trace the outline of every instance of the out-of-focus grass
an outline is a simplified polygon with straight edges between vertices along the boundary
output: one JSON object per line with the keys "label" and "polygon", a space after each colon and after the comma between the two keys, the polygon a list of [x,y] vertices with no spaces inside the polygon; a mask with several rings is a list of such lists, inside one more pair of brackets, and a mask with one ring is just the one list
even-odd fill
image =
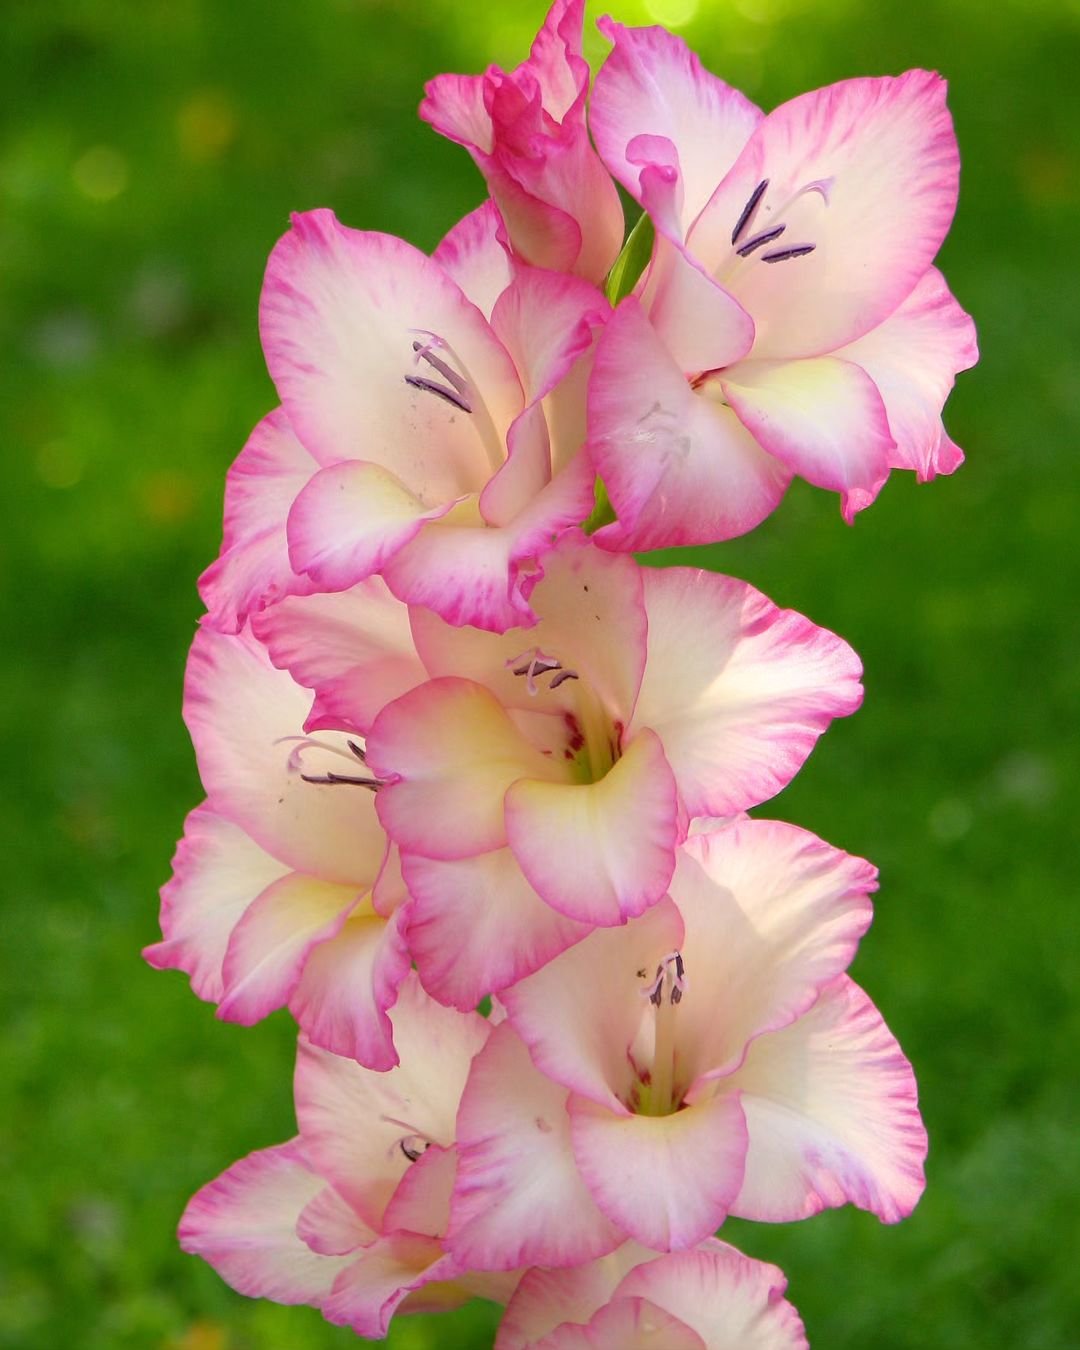
{"label": "out-of-focus grass", "polygon": [[[258,351],[255,318],[261,266],[290,209],[327,204],[351,225],[395,231],[428,248],[481,194],[466,157],[414,119],[422,80],[440,70],[470,70],[523,53],[543,6],[398,5],[388,0],[318,0],[296,7],[204,0],[60,0],[5,9],[6,76],[0,83],[0,400],[6,508],[0,546],[5,648],[0,674],[4,759],[4,1073],[0,1075],[6,1214],[0,1233],[0,1346],[29,1350],[231,1350],[344,1346],[355,1339],[306,1310],[246,1302],[174,1246],[174,1226],[187,1195],[239,1155],[290,1133],[292,1030],[282,1017],[251,1031],[218,1024],[178,977],[152,974],[136,954],[156,933],[155,891],[198,785],[178,709],[183,658],[198,612],[193,579],[217,548],[223,470],[274,397]],[[855,967],[915,1061],[933,1144],[928,1194],[913,1218],[895,1230],[848,1211],[781,1229],[733,1223],[724,1235],[785,1267],[815,1346],[1054,1350],[1080,1341],[1078,1083],[1080,954],[1072,824],[1077,759],[1080,344],[1075,249],[1080,233],[1080,5],[831,0],[658,1],[612,7],[623,20],[678,20],[709,65],[767,106],[832,79],[928,64],[948,73],[965,166],[960,214],[941,261],[957,294],[979,319],[984,363],[961,381],[947,420],[971,461],[955,478],[922,488],[897,480],[851,530],[826,495],[798,489],[752,538],[691,556],[742,575],[851,639],[867,663],[867,705],[826,737],[796,784],[770,809],[881,865],[878,917]],[[481,1307],[440,1319],[403,1319],[390,1336],[397,1350],[489,1344],[496,1314]]]}

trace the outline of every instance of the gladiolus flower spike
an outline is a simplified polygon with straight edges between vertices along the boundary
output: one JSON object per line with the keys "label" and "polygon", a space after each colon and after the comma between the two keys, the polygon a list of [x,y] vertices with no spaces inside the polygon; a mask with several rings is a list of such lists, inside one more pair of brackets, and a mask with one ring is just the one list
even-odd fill
{"label": "gladiolus flower spike", "polygon": [[[583,0],[557,0],[518,68],[431,80],[420,115],[471,154],[490,195],[427,256],[400,239],[344,227],[326,209],[300,214],[270,256],[260,310],[263,350],[281,402],[257,426],[226,477],[223,548],[199,582],[207,610],[190,653],[183,705],[207,799],[190,813],[161,901],[162,939],[144,952],[154,967],[180,969],[222,1018],[247,1025],[284,1006],[297,1022],[296,1137],[232,1163],[187,1204],[179,1240],[244,1295],[310,1305],[365,1338],[383,1338],[394,1314],[451,1309],[476,1296],[505,1305],[496,1350],[795,1350],[808,1344],[781,1272],[717,1240],[727,1214],[775,1224],[851,1203],[892,1224],[922,1195],[926,1144],[911,1067],[872,1001],[845,973],[870,922],[876,869],[789,823],[748,816],[792,780],[833,718],[854,713],[862,697],[860,660],[846,642],[740,580],[684,567],[644,568],[630,552],[725,539],[752,529],[775,509],[793,475],[840,494],[845,519],[869,506],[895,467],[927,480],[962,462],[940,419],[954,376],[977,359],[973,327],[932,263],[955,210],[958,157],[942,79],[927,72],[845,81],[762,113],[666,30],[600,22],[612,48],[593,80],[582,54]],[[617,184],[642,208],[626,240]]]}

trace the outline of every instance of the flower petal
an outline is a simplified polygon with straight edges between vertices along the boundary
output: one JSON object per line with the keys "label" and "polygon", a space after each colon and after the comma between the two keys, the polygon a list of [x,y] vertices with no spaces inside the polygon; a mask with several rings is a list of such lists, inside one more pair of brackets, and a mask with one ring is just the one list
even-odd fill
{"label": "flower petal", "polygon": [[591,924],[613,925],[640,914],[663,896],[671,877],[679,831],[676,784],[658,738],[645,728],[630,741],[620,758],[601,780],[583,785],[520,779],[509,788],[505,800],[506,838],[525,876],[544,900],[566,916]]}
{"label": "flower petal", "polygon": [[316,697],[305,727],[310,730],[327,727],[355,730],[364,735],[383,706],[424,681],[427,674],[416,653],[409,622],[408,608],[390,593],[382,578],[374,577],[341,592],[285,599],[252,619],[253,633],[265,645],[275,666],[288,670],[297,683],[315,691]]}
{"label": "flower petal", "polygon": [[724,828],[692,837],[680,851],[670,893],[685,923],[684,957],[691,990],[678,1006],[678,1050],[684,1089],[701,1073],[713,1076],[728,1073],[739,1064],[754,1036],[787,1025],[809,1008],[825,985],[848,967],[872,916],[870,894],[877,888],[876,869],[862,859],[838,851],[808,832],[781,822],[741,818]]}
{"label": "flower petal", "polygon": [[209,612],[207,623],[226,632],[239,632],[248,616],[286,595],[309,593],[313,587],[311,580],[294,572],[289,561],[285,525],[291,505],[318,465],[296,438],[284,410],[278,408],[259,423],[226,476],[223,543],[220,557],[199,577],[199,592]]}
{"label": "flower petal", "polygon": [[723,816],[760,803],[778,792],[793,777],[832,718],[853,712],[861,700],[860,661],[847,643],[792,611],[782,610],[748,584],[715,574],[683,568],[643,569],[649,629],[647,663],[630,732],[647,725],[659,735],[689,815]]}
{"label": "flower petal", "polygon": [[383,1216],[383,1232],[404,1230],[411,1233],[440,1238],[444,1235],[449,1221],[450,1202],[457,1171],[457,1148],[445,1148],[431,1143],[404,1174]]}
{"label": "flower petal", "polygon": [[[440,1282],[456,1273],[455,1263],[443,1254],[441,1244],[434,1239],[405,1233],[397,1233],[379,1238],[357,1257],[349,1258],[349,1263],[336,1279],[331,1296],[324,1301],[322,1311],[327,1320],[338,1325],[347,1325],[362,1337],[381,1341],[385,1336],[392,1317],[410,1294],[434,1282]],[[439,1294],[430,1294],[417,1311],[441,1311],[457,1306],[468,1298],[466,1291],[439,1283]]]}
{"label": "flower petal", "polygon": [[244,831],[203,804],[189,814],[174,858],[172,876],[161,891],[161,925],[164,941],[145,948],[142,956],[156,969],[179,969],[189,975],[194,992],[201,998],[217,1003],[224,993],[221,971],[231,932],[249,905],[266,888],[290,870],[257,845]]}
{"label": "flower petal", "polygon": [[753,344],[754,324],[747,312],[687,254],[666,240],[658,240],[641,299],[650,322],[680,370],[691,377],[732,364],[745,356]]}
{"label": "flower petal", "polygon": [[289,553],[293,568],[310,576],[320,588],[339,591],[380,571],[425,523],[445,515],[461,498],[452,498],[428,506],[395,474],[375,463],[352,460],[326,466],[313,476],[294,502],[288,518]]}
{"label": "flower petal", "polygon": [[[764,118],[690,233],[688,247],[753,316],[757,329],[755,356],[783,358],[821,355],[852,341],[883,321],[908,295],[930,265],[952,220],[957,197],[958,155],[943,79],[929,71],[912,70],[897,78],[855,78],[797,97]],[[775,250],[813,244],[814,252],[770,264],[762,247],[741,258],[736,251],[755,235],[781,224],[787,228]],[[768,184],[743,234],[733,244],[732,233],[759,183]]]}
{"label": "flower petal", "polygon": [[[277,243],[269,259],[260,310],[260,325],[267,364],[297,437],[321,465],[361,459],[387,468],[430,508],[481,488],[490,471],[488,437],[501,437],[521,406],[521,393],[513,365],[479,313],[437,263],[399,238],[343,228],[327,209],[293,215],[291,230]],[[472,392],[472,417],[442,397],[408,384],[405,377],[429,371],[414,343],[434,342]]]}
{"label": "flower petal", "polygon": [[710,1235],[723,1221],[742,1183],[747,1143],[746,1124],[736,1095],[710,1099],[661,1117],[617,1115],[585,1097],[571,1096],[568,1107],[575,1160],[592,1196],[605,1215],[625,1233],[654,1250],[667,1251],[691,1246]]}
{"label": "flower petal", "polygon": [[198,1192],[187,1205],[179,1227],[180,1247],[186,1252],[204,1257],[230,1286],[248,1297],[265,1297],[284,1304],[308,1303],[319,1307],[330,1292],[335,1277],[351,1259],[316,1254],[296,1235],[297,1216],[326,1183],[310,1166],[299,1140],[294,1141],[247,1155]]}
{"label": "flower petal", "polygon": [[802,1322],[792,1305],[781,1297],[788,1281],[777,1267],[749,1259],[726,1244],[712,1242],[703,1248],[676,1253],[636,1265],[619,1284],[615,1298],[642,1297],[674,1314],[698,1333],[710,1350],[806,1350],[807,1342]]}
{"label": "flower petal", "polygon": [[594,330],[603,324],[611,308],[599,289],[580,278],[529,267],[518,267],[512,284],[501,294],[494,308],[491,320],[493,331],[513,358],[523,385],[527,404],[532,404],[548,395],[592,343]]}
{"label": "flower petal", "polygon": [[969,316],[958,306],[937,268],[930,268],[905,301],[882,323],[855,342],[839,350],[836,355],[861,367],[873,380],[883,399],[895,447],[890,453],[890,466],[913,469],[922,483],[941,473],[950,473],[962,463],[963,455],[947,436],[941,423],[941,410],[952,387],[955,374],[975,364],[978,354],[974,326]]}
{"label": "flower petal", "polygon": [[535,1344],[535,1350],[606,1350],[617,1345],[620,1350],[709,1350],[702,1338],[681,1320],[646,1299],[620,1296],[598,1309],[586,1326],[565,1323]]}
{"label": "flower petal", "polygon": [[881,395],[872,379],[858,365],[831,357],[790,361],[742,361],[725,371],[720,381],[723,393],[739,418],[763,448],[814,485],[839,491],[868,491],[886,475],[894,444]]}
{"label": "flower petal", "polygon": [[223,965],[224,994],[217,1012],[221,1019],[251,1025],[288,1001],[296,986],[306,959],[316,945],[336,935],[360,898],[354,887],[325,882],[293,872],[273,883],[254,900],[232,932]]}
{"label": "flower petal", "polygon": [[441,1002],[467,1011],[475,1008],[482,998],[525,977],[592,930],[561,915],[544,902],[528,884],[510,850],[503,848],[467,859],[442,861],[412,856],[404,862],[411,900],[408,922],[408,946],[424,987]]}
{"label": "flower petal", "polygon": [[508,786],[520,777],[549,778],[553,773],[551,762],[534,749],[487,690],[469,681],[446,676],[421,686],[384,708],[372,728],[367,741],[367,765],[378,776],[391,780],[377,792],[376,804],[381,822],[403,852],[438,858],[462,858],[500,847],[505,841],[502,802]]}
{"label": "flower petal", "polygon": [[489,199],[462,219],[446,234],[433,253],[433,258],[489,321],[497,299],[510,284],[513,276],[508,250],[501,237],[504,232],[504,227],[494,202]]}
{"label": "flower petal", "polygon": [[597,550],[580,531],[568,531],[542,559],[543,572],[528,595],[539,622],[534,637],[547,649],[559,653],[565,665],[571,665],[590,688],[614,722],[626,725],[632,713],[646,659],[646,617],[642,600],[641,569],[626,559],[611,557]]}
{"label": "flower petal", "polygon": [[621,303],[600,337],[588,394],[589,451],[618,515],[618,524],[599,531],[595,540],[608,548],[645,550],[731,538],[752,529],[778,505],[790,479],[790,470],[763,451],[731,410],[694,391],[633,297]]}
{"label": "flower petal", "polygon": [[369,1245],[375,1234],[332,1186],[326,1186],[304,1206],[295,1225],[296,1233],[311,1251],[324,1255],[335,1256],[346,1255],[359,1247]]}
{"label": "flower petal", "polygon": [[761,112],[737,91],[703,68],[698,58],[681,39],[660,27],[632,29],[603,17],[598,27],[615,46],[596,75],[588,119],[600,154],[611,173],[640,203],[642,174],[654,160],[643,159],[640,139],[633,159],[631,145],[637,138],[665,138],[675,153],[674,164],[679,176],[681,204],[678,220],[680,243],[762,118]]}
{"label": "flower petal", "polygon": [[582,1265],[551,1270],[535,1267],[525,1273],[510,1299],[496,1337],[494,1350],[530,1350],[534,1343],[565,1322],[586,1323],[597,1309],[609,1300],[618,1283],[635,1264],[654,1258],[656,1254],[633,1242],[625,1242],[611,1254]]}
{"label": "flower petal", "polygon": [[353,1060],[372,1070],[387,1071],[398,1062],[388,1010],[395,1003],[398,988],[412,964],[403,931],[407,914],[401,909],[387,920],[363,907],[349,916],[337,934],[310,950],[299,979],[289,999],[289,1009],[312,1044]]}
{"label": "flower petal", "polygon": [[517,552],[521,544],[515,527],[497,528],[483,523],[445,526],[437,522],[420,531],[386,566],[383,573],[394,594],[405,604],[431,609],[448,623],[458,626],[469,625],[496,632],[532,622],[532,614],[517,585]]}
{"label": "flower petal", "polygon": [[531,1264],[550,1266],[574,1265],[615,1249],[623,1236],[595,1207],[577,1172],[570,1146],[565,1090],[539,1073],[512,1027],[506,1022],[493,1030],[487,1045],[474,1062],[457,1119],[459,1163],[446,1246],[463,1265],[503,1271]]}
{"label": "flower petal", "polygon": [[760,1037],[751,1046],[744,1064],[727,1082],[740,1096],[749,1134],[745,1181],[731,1212],[755,1220],[786,1222],[849,1202],[874,1213],[885,1222],[894,1222],[910,1214],[923,1190],[926,1143],[911,1067],[868,997],[847,976],[839,976],[807,1014],[783,1030]]}

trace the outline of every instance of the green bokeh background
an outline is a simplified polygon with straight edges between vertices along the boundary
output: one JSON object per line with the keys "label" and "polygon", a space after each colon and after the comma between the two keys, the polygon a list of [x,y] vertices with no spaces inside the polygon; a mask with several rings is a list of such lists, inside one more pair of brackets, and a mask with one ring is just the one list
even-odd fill
{"label": "green bokeh background", "polygon": [[[6,71],[0,85],[0,425],[4,478],[0,563],[4,811],[3,1068],[0,1101],[6,1218],[0,1227],[0,1346],[34,1350],[310,1350],[356,1343],[313,1312],[245,1301],[175,1246],[174,1227],[188,1195],[241,1154],[290,1135],[292,1030],[281,1016],[251,1031],[217,1023],[179,976],[152,973],[137,954],[156,934],[156,893],[198,783],[179,711],[183,660],[199,611],[193,580],[218,547],[223,474],[253,424],[275,402],[255,331],[261,268],[291,209],[332,205],[347,224],[395,232],[428,249],[482,194],[468,158],[415,119],[422,82],[434,73],[516,61],[542,17],[542,0],[483,8],[440,1],[314,0],[299,6],[242,0],[10,0],[1,10]],[[865,659],[867,700],[860,714],[833,728],[774,811],[881,865],[877,918],[854,967],[916,1063],[932,1145],[929,1191],[913,1218],[895,1229],[849,1211],[781,1229],[733,1223],[724,1232],[750,1253],[780,1261],[817,1347],[1057,1349],[1080,1345],[1077,844],[1072,834],[1077,757],[1080,326],[1076,247],[1080,234],[1080,4],[1033,0],[654,0],[625,0],[618,18],[678,24],[709,66],[767,107],[829,80],[927,65],[947,73],[964,163],[961,207],[941,261],[957,295],[979,322],[984,361],[959,382],[947,423],[971,459],[959,474],[922,488],[898,476],[851,530],[828,495],[799,487],[754,536],[694,556],[745,577],[850,639]],[[490,1344],[496,1313],[480,1305],[442,1319],[399,1319],[389,1341],[398,1350]]]}

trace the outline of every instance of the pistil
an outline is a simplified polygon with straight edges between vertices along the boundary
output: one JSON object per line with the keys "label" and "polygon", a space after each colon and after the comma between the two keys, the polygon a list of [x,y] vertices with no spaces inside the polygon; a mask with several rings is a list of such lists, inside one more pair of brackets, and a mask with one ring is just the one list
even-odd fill
{"label": "pistil", "polygon": [[650,1078],[649,1114],[657,1117],[671,1114],[675,1106],[674,1095],[676,1010],[686,988],[685,968],[680,952],[673,952],[664,958],[658,966],[655,980],[649,992],[649,998],[655,1009],[655,1038],[653,1060]]}

